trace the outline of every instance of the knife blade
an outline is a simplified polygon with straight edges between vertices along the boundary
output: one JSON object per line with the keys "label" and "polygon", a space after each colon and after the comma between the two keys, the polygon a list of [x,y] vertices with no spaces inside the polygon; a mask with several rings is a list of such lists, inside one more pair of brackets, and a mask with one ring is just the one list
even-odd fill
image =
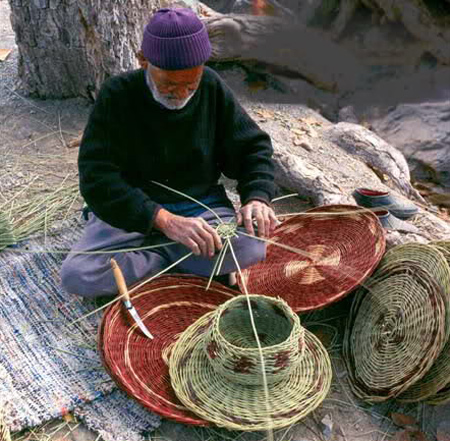
{"label": "knife blade", "polygon": [[123,304],[137,324],[140,329],[148,338],[152,339],[154,338],[141,319],[138,314],[135,308],[132,304],[127,288],[126,283],[121,270],[115,259],[111,259],[111,264],[116,282],[119,290],[120,295],[124,296]]}

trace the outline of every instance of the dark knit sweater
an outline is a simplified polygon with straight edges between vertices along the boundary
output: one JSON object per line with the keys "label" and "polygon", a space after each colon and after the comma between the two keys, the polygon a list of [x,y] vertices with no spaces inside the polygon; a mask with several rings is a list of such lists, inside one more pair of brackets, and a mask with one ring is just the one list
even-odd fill
{"label": "dark knit sweater", "polygon": [[185,107],[179,110],[168,110],[154,100],[145,80],[145,72],[141,69],[110,78],[103,85],[90,116],[81,144],[78,159],[81,193],[91,210],[102,220],[113,226],[131,232],[150,233],[159,204],[178,202],[186,199],[150,182],[159,182],[197,198],[205,196],[210,188],[217,183],[221,173],[237,182],[242,205],[253,199],[270,202],[275,192],[272,156],[273,150],[269,136],[257,126],[235,99],[230,89],[211,68],[205,68],[199,88]]}

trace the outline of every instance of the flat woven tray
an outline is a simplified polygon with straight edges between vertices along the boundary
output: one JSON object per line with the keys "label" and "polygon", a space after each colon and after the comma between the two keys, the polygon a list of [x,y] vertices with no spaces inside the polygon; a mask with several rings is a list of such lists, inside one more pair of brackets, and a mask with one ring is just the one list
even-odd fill
{"label": "flat woven tray", "polygon": [[355,394],[366,401],[378,402],[399,396],[408,401],[415,401],[429,394],[427,385],[414,389],[409,389],[427,374],[448,340],[448,313],[450,305],[447,293],[450,288],[450,269],[442,253],[432,246],[417,244],[407,244],[392,248],[384,257],[375,273],[356,294],[351,310],[343,346],[345,358],[350,376],[350,383]]}
{"label": "flat woven tray", "polygon": [[[423,379],[417,383],[425,383],[426,387],[429,392],[424,396],[429,404],[444,404],[450,402],[450,337],[440,354],[440,355],[430,370]],[[431,242],[430,245],[435,246],[441,251],[450,265],[450,241],[438,241],[436,242]],[[450,290],[448,294],[450,297]]]}
{"label": "flat woven tray", "polygon": [[206,421],[187,410],[177,398],[170,384],[168,362],[172,346],[182,332],[190,325],[203,315],[215,309],[238,293],[214,281],[209,290],[205,291],[208,280],[200,277],[180,275],[164,275],[145,285],[132,295],[132,302],[143,321],[155,338],[153,340],[146,338],[126,311],[121,302],[116,302],[106,310],[100,327],[98,345],[104,366],[121,389],[148,409],[160,415],[186,424],[207,425]]}
{"label": "flat woven tray", "polygon": [[[296,312],[319,309],[344,297],[368,277],[376,267],[385,252],[385,233],[376,215],[366,209],[350,205],[330,205],[316,208],[282,222],[269,238],[273,243],[267,245],[267,256],[265,260],[243,271],[243,279],[238,278],[239,288],[244,292],[243,285],[246,284],[248,292],[283,298]],[[301,253],[296,253],[277,244],[299,249]]]}

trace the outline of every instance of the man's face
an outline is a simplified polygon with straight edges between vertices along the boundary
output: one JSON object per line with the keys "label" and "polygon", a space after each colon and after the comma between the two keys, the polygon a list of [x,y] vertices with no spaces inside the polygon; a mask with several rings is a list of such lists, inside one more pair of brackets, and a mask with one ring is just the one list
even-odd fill
{"label": "man's face", "polygon": [[149,82],[155,99],[168,109],[174,110],[183,108],[189,101],[195,93],[200,83],[204,68],[204,65],[184,70],[169,71],[160,69],[154,66],[149,66],[147,70],[149,77]]}

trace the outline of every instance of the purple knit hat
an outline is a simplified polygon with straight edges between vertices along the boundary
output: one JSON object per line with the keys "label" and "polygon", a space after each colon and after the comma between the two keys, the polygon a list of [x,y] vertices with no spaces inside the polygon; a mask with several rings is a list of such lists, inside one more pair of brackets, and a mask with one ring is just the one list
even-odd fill
{"label": "purple knit hat", "polygon": [[165,8],[159,10],[154,14],[145,28],[142,45],[142,50],[145,58],[153,65],[165,70],[177,70],[186,69],[198,66],[206,62],[211,55],[211,46],[206,27],[192,10],[185,8]]}

